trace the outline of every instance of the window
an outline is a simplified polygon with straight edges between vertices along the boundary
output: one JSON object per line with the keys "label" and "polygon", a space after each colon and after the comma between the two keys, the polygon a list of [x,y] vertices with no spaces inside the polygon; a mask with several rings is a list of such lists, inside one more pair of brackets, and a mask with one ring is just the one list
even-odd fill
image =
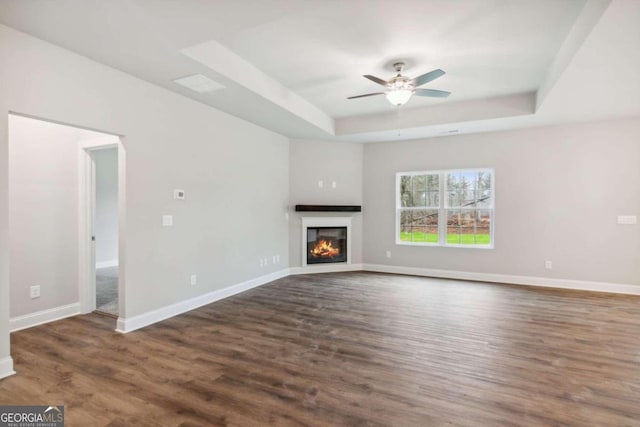
{"label": "window", "polygon": [[493,248],[494,200],[494,175],[491,169],[463,170],[430,171],[420,172],[405,172],[397,174],[396,203],[397,214],[396,225],[396,243],[401,244]]}

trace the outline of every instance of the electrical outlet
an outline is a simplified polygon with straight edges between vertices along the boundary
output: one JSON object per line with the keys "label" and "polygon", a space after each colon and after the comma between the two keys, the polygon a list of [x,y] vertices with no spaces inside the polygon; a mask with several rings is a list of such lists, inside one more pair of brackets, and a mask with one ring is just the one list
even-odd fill
{"label": "electrical outlet", "polygon": [[272,257],[272,263],[275,264],[277,263],[277,259],[275,255]]}
{"label": "electrical outlet", "polygon": [[386,258],[391,258],[391,251],[386,251]]}
{"label": "electrical outlet", "polygon": [[190,277],[190,284],[192,285],[196,285],[197,283],[197,276],[196,274],[192,274]]}
{"label": "electrical outlet", "polygon": [[280,261],[280,255],[278,255],[280,254],[276,255],[276,260],[278,264]]}
{"label": "electrical outlet", "polygon": [[32,299],[39,298],[40,296],[40,285],[30,286],[30,298]]}
{"label": "electrical outlet", "polygon": [[333,189],[337,188],[337,183],[336,181],[332,181],[332,187]]}
{"label": "electrical outlet", "polygon": [[552,269],[552,261],[548,260],[546,261],[545,262],[545,269]]}
{"label": "electrical outlet", "polygon": [[264,267],[264,260],[261,258],[259,261],[260,267]]}
{"label": "electrical outlet", "polygon": [[318,186],[319,188],[323,188],[324,184],[322,180],[319,180],[318,182]]}

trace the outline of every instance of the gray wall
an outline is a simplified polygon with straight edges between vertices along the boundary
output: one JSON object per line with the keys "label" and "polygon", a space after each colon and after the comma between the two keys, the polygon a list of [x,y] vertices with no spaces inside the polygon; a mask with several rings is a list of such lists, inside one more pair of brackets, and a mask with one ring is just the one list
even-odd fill
{"label": "gray wall", "polygon": [[[0,359],[9,355],[8,308],[9,292],[7,220],[8,202],[7,187],[7,116],[10,111],[121,135],[126,156],[126,220],[120,222],[121,229],[126,229],[121,260],[126,265],[124,314],[127,318],[288,267],[288,226],[284,217],[288,206],[289,160],[287,138],[155,86],[4,26],[0,26],[0,58],[13,58],[0,67],[0,252]],[[281,263],[260,268],[259,258],[280,254]],[[162,214],[174,214],[174,227],[161,227]],[[187,197],[184,201],[173,200],[173,188],[185,189]],[[189,285],[189,274],[198,274],[198,286]]]}
{"label": "gray wall", "polygon": [[[640,210],[640,142],[640,120],[637,119],[438,138],[419,141],[382,143],[366,145],[364,152],[364,263],[487,273],[546,277],[640,285],[640,237],[637,226],[616,225],[616,216],[622,214],[637,214]],[[408,171],[475,167],[495,168],[496,185],[495,250],[436,247],[416,247],[395,245],[395,172]],[[545,260],[553,260],[553,270],[544,269]],[[385,258],[385,250],[392,251],[392,259]]]}
{"label": "gray wall", "polygon": [[[9,220],[11,304],[11,318],[73,303],[78,301],[78,140],[83,131],[42,121],[11,115],[9,119]],[[31,300],[29,290],[32,285],[40,285],[42,297]]]}
{"label": "gray wall", "polygon": [[[293,140],[290,145],[290,205],[291,203],[289,232],[290,252],[290,266],[295,267],[301,267],[301,215],[294,212],[293,207],[297,204],[334,204],[357,205],[362,204],[362,164],[363,148],[361,144],[340,143],[319,141]],[[353,215],[351,256],[353,264],[362,262],[362,215],[358,213]],[[315,213],[311,216],[343,216],[346,214],[331,214]],[[319,188],[318,183],[321,179],[324,184],[323,188]],[[335,180],[336,188],[331,187]]]}
{"label": "gray wall", "polygon": [[93,155],[95,167],[95,228],[94,232],[96,237],[96,264],[117,261],[118,257],[118,157],[117,148],[94,150]]}

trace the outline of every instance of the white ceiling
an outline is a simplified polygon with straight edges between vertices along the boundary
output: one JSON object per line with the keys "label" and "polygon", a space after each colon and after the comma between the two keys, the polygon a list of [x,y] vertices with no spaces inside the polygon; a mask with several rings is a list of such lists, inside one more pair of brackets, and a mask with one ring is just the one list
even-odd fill
{"label": "white ceiling", "polygon": [[[556,123],[640,115],[640,0],[225,0],[72,0],[38,1],[0,0],[0,22],[168,89],[286,135],[298,138],[331,139],[361,142],[413,138]],[[368,73],[387,79],[393,75],[392,63],[400,59],[408,63],[404,74],[413,77],[440,67],[448,73],[425,86],[453,92],[447,99],[414,97],[397,112],[383,96],[349,100],[347,96],[380,91],[380,87],[361,76]],[[201,95],[173,83],[174,79],[200,73],[226,86],[223,90]]]}

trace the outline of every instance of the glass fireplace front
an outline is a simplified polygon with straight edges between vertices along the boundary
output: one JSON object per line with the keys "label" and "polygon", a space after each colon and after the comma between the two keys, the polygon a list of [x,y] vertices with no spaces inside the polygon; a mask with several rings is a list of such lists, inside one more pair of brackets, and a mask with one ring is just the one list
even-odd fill
{"label": "glass fireplace front", "polygon": [[307,227],[307,264],[330,263],[343,263],[347,261],[347,227]]}

